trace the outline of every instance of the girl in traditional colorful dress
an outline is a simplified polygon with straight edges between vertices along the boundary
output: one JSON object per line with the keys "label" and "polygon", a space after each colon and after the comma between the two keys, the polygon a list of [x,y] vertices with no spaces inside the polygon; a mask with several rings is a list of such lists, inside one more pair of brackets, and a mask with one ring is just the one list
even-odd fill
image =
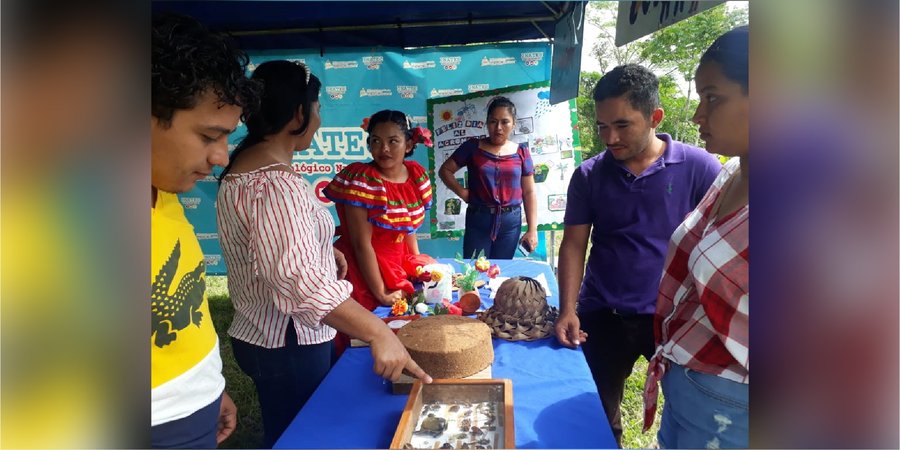
{"label": "girl in traditional colorful dress", "polygon": [[335,203],[340,225],[337,233],[341,236],[334,246],[344,253],[348,262],[348,272],[345,278],[353,284],[352,298],[371,311],[380,306],[389,306],[415,292],[410,278],[416,276],[416,267],[436,263],[432,257],[420,254],[415,232],[425,220],[426,210],[432,206],[431,182],[423,166],[406,158],[412,155],[416,144],[421,143],[431,147],[430,131],[421,127],[412,127],[409,119],[403,112],[383,109],[364,121],[363,127],[370,134],[367,141],[373,161],[353,163],[342,170],[323,191],[324,195]]}

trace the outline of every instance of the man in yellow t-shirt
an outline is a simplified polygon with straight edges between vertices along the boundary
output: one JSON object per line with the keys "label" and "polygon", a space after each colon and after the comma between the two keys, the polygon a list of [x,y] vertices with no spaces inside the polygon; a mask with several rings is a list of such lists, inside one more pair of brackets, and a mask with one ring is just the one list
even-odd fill
{"label": "man in yellow t-shirt", "polygon": [[225,38],[211,33],[192,18],[161,14],[154,18],[152,34],[151,188],[151,441],[154,448],[213,448],[232,433],[236,425],[236,407],[226,392],[218,340],[211,318],[206,297],[203,255],[191,224],[187,221],[176,193],[190,191],[197,181],[210,175],[215,165],[224,166],[228,161],[228,136],[236,128],[244,108],[256,104],[258,96],[256,86],[245,77],[246,55]]}

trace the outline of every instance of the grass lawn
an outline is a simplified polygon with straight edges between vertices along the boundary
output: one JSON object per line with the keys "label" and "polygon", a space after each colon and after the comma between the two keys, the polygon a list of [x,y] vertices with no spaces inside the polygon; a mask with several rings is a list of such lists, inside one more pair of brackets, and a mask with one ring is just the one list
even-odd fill
{"label": "grass lawn", "polygon": [[643,421],[643,390],[648,364],[644,357],[640,357],[636,364],[630,377],[627,379],[622,407],[622,415],[623,433],[622,442],[624,448],[657,448],[656,434],[660,425],[664,399],[660,389],[660,401],[653,426],[646,434],[642,433]]}
{"label": "grass lawn", "polygon": [[[227,332],[233,317],[233,307],[228,297],[226,277],[209,276],[207,280],[208,298],[213,321],[219,336],[223,363],[223,370],[227,384],[226,389],[238,407],[238,423],[236,431],[229,439],[222,443],[221,448],[261,448],[263,438],[263,428],[255,388],[250,378],[243,374],[234,360],[230,342]],[[662,410],[662,403],[658,409],[657,419],[651,431],[645,434],[641,434],[643,412],[642,391],[648,362],[642,357],[636,365],[632,374],[627,381],[622,408],[623,434],[623,447],[628,448],[651,448],[656,446],[656,433],[660,420],[659,414]]]}
{"label": "grass lawn", "polygon": [[226,390],[232,398],[238,409],[238,423],[235,432],[225,441],[221,444],[219,448],[262,448],[263,442],[263,428],[256,391],[252,380],[243,373],[237,365],[232,353],[230,337],[226,334],[233,317],[233,308],[227,293],[226,277],[216,276],[208,276],[207,281],[208,297],[211,315],[220,340],[221,355],[223,360],[223,372],[226,379]]}

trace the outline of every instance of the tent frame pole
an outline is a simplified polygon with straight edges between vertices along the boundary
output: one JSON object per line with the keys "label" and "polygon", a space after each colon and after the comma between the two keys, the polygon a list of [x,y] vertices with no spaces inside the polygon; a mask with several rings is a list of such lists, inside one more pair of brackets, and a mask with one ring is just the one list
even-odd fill
{"label": "tent frame pole", "polygon": [[475,19],[406,23],[390,23],[366,25],[353,25],[298,28],[286,28],[261,30],[228,31],[235,36],[254,36],[322,32],[331,32],[346,31],[392,29],[471,25],[507,24],[512,23],[531,23],[537,26],[536,22],[555,22],[557,17],[549,16],[529,18],[525,17],[515,18]]}

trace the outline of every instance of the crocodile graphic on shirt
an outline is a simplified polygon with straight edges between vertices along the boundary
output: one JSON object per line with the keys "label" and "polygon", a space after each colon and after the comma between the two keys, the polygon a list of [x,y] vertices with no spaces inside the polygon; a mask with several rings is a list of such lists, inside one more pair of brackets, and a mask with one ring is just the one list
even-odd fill
{"label": "crocodile graphic on shirt", "polygon": [[154,345],[161,348],[177,339],[177,331],[183,330],[192,324],[200,326],[203,315],[199,310],[202,303],[205,290],[205,267],[202,259],[194,270],[184,275],[179,282],[176,290],[173,294],[169,293],[177,270],[181,252],[180,241],[177,241],[173,250],[168,259],[156,275],[152,284],[151,303],[151,320],[152,330],[151,335],[154,339]]}

